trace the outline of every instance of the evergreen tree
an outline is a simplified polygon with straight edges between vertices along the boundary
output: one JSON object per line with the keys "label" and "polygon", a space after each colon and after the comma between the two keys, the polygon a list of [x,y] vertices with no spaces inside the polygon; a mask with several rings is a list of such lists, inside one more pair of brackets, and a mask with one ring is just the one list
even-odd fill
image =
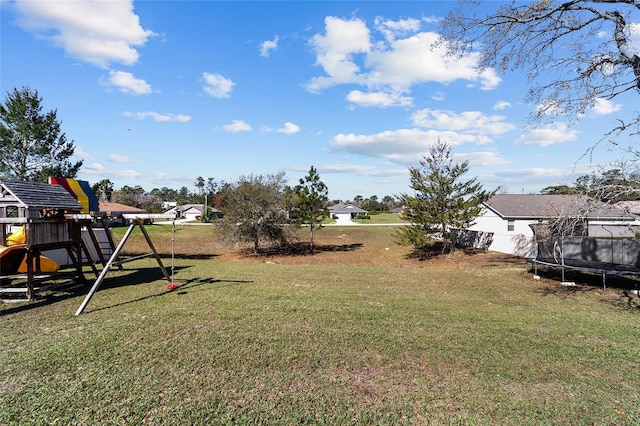
{"label": "evergreen tree", "polygon": [[42,99],[38,95],[38,91],[32,91],[26,87],[19,89],[14,88],[12,92],[8,92],[4,103],[0,105],[0,176],[12,179],[31,181],[46,182],[49,176],[57,176],[75,178],[83,162],[79,161],[74,163],[69,160],[76,150],[73,141],[68,141],[65,134],[61,130],[61,125],[57,118],[57,110],[52,110],[43,114]]}
{"label": "evergreen tree", "polygon": [[396,235],[397,242],[401,244],[409,244],[420,250],[426,249],[430,238],[435,234],[440,234],[443,244],[443,252],[451,251],[455,246],[455,235],[451,230],[472,226],[474,218],[481,212],[483,202],[489,199],[495,193],[484,191],[476,178],[464,180],[469,169],[468,162],[453,163],[450,147],[444,142],[438,141],[431,149],[428,156],[424,156],[419,167],[409,167],[411,186],[415,195],[401,194],[401,202],[406,208],[403,217],[412,224],[400,228]]}
{"label": "evergreen tree", "polygon": [[312,255],[314,252],[314,228],[321,227],[321,222],[327,214],[328,192],[327,186],[321,181],[316,169],[312,165],[307,176],[299,180],[299,184],[293,188],[293,195],[295,200],[294,205],[296,209],[295,214],[295,220],[299,223],[304,224],[308,224],[310,229],[310,248]]}

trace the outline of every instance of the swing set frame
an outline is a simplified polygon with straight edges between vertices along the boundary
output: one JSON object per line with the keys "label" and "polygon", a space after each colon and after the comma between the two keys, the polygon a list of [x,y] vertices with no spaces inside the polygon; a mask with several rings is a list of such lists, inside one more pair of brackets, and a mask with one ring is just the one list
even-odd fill
{"label": "swing set frame", "polygon": [[[105,264],[101,272],[78,309],[75,314],[77,316],[82,313],[95,293],[99,288],[110,269],[114,266],[121,267],[122,264],[143,258],[154,256],[166,280],[170,282],[168,289],[175,289],[174,276],[174,266],[175,252],[174,248],[175,234],[175,224],[176,216],[172,214],[123,214],[124,218],[129,221],[130,225],[118,245],[113,251],[109,259]],[[144,226],[144,222],[151,219],[166,219],[172,221],[171,258],[171,274],[168,273]],[[139,227],[151,251],[150,253],[135,256],[124,259],[120,258],[120,253],[131,235],[135,227]],[[107,232],[108,236],[111,233]]]}

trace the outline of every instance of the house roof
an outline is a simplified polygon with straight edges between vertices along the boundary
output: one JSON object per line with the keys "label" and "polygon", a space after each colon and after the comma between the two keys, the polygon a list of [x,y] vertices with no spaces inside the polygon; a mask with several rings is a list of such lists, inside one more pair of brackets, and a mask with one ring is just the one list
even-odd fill
{"label": "house roof", "polygon": [[366,214],[368,211],[353,205],[344,203],[339,203],[335,205],[327,208],[334,214],[347,213],[362,213]]}
{"label": "house roof", "polygon": [[636,201],[622,201],[615,204],[614,203],[614,207],[618,208],[626,212],[628,212],[635,215],[639,215],[640,217],[640,200]]}
{"label": "house roof", "polygon": [[[171,208],[171,209],[167,210],[167,212],[171,212],[175,211],[183,213],[189,210],[197,210],[198,212],[202,212],[202,209],[203,205],[201,204],[187,204],[183,205],[177,206]],[[215,208],[209,207],[210,210],[214,213],[221,213],[221,211]]]}
{"label": "house roof", "polygon": [[193,209],[200,211],[202,211],[202,204],[187,204],[183,205],[177,206],[176,207],[178,210],[183,212],[188,210]]}
{"label": "house roof", "polygon": [[0,182],[0,200],[21,203],[24,207],[39,208],[56,208],[79,212],[82,208],[81,204],[65,189],[62,186],[36,182],[29,182],[13,180],[5,180]]}
{"label": "house roof", "polygon": [[610,219],[629,219],[630,215],[621,210],[605,204],[593,201],[582,195],[560,195],[538,194],[496,194],[484,204],[502,218],[525,219],[543,219],[562,216]]}
{"label": "house roof", "polygon": [[111,216],[118,216],[123,214],[127,214],[148,213],[146,210],[126,205],[120,203],[112,202],[99,201],[99,208],[100,212],[104,212]]}

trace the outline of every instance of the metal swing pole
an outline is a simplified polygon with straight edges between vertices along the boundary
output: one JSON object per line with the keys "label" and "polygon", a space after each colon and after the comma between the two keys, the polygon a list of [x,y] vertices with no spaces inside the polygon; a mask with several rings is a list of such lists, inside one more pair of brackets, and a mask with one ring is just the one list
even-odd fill
{"label": "metal swing pole", "polygon": [[171,279],[172,285],[174,282],[174,270],[175,250],[175,229],[176,231],[175,224],[175,218],[172,222],[172,236],[171,251],[172,255],[171,260],[172,264],[171,265]]}
{"label": "metal swing pole", "polygon": [[179,287],[175,284],[174,277],[174,270],[175,248],[175,217],[172,223],[172,227],[171,250],[171,270],[170,283],[171,284],[167,285],[167,290],[171,291],[176,289]]}

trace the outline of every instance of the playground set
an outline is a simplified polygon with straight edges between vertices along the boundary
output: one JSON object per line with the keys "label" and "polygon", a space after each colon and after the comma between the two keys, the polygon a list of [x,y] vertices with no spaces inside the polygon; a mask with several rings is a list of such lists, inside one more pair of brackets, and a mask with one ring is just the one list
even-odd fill
{"label": "playground set", "polygon": [[[97,198],[87,182],[64,178],[50,178],[48,184],[10,180],[0,181],[0,297],[7,294],[24,294],[30,302],[41,292],[87,284],[83,269],[86,265],[97,278],[76,314],[81,313],[112,267],[116,266],[122,269],[122,264],[145,257],[154,256],[165,278],[169,281],[168,290],[175,289],[173,274],[173,237],[172,242],[172,261],[171,276],[166,270],[144,226],[145,221],[156,219],[176,220],[174,215],[149,214],[124,215],[130,226],[117,246],[108,226],[109,214],[100,211]],[[120,253],[135,227],[139,227],[151,249],[150,253],[129,258],[121,258]],[[60,252],[67,255],[66,265],[62,265],[51,257],[60,257]],[[99,223],[104,231],[101,238],[96,231]],[[101,264],[102,272],[97,270]],[[175,235],[175,222],[173,229]]]}

